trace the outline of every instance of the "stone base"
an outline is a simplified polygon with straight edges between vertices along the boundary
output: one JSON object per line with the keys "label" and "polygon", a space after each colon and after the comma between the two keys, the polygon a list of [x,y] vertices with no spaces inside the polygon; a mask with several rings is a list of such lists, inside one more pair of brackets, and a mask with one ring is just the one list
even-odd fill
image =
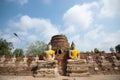
{"label": "stone base", "polygon": [[3,66],[5,67],[15,67],[16,66],[15,63],[8,63]]}
{"label": "stone base", "polygon": [[36,77],[56,77],[55,70],[53,69],[45,69],[43,68],[39,70],[38,69],[37,74],[33,75]]}
{"label": "stone base", "polygon": [[89,65],[85,63],[85,61],[81,59],[79,60],[73,60],[69,59],[68,61],[67,68],[67,75],[71,77],[76,77],[85,76],[89,76]]}
{"label": "stone base", "polygon": [[68,73],[67,75],[71,77],[86,77],[90,75],[90,73],[88,72],[84,72],[86,73]]}
{"label": "stone base", "polygon": [[27,61],[26,63],[22,62],[21,62],[17,65],[23,67],[28,67]]}
{"label": "stone base", "polygon": [[38,63],[38,67],[36,68],[38,68],[34,73],[33,75],[36,77],[57,77],[58,73],[57,66],[57,61],[56,60],[50,61],[45,61],[42,60],[38,61],[37,65]]}
{"label": "stone base", "polygon": [[67,60],[68,64],[85,64],[86,63],[85,59],[80,59],[76,60],[72,59],[69,59]]}

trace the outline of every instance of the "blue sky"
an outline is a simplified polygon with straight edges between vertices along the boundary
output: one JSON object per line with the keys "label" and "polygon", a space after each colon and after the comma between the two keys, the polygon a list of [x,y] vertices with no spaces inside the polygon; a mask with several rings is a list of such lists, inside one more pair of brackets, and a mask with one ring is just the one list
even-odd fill
{"label": "blue sky", "polygon": [[[120,0],[1,0],[0,3],[0,38],[3,38],[8,40],[9,41],[13,42],[15,48],[22,48],[26,49],[26,48],[29,44],[38,40],[43,41],[47,43],[50,41],[52,36],[58,34],[65,34],[67,37],[70,44],[73,40],[76,45],[76,48],[80,50],[81,51],[90,51],[97,47],[97,48],[101,50],[106,50],[104,51],[109,52],[109,48],[112,47],[117,46],[115,45],[120,44],[120,35],[119,37],[120,31],[120,5],[119,7]],[[21,41],[12,34],[16,32],[22,40],[23,41]]]}

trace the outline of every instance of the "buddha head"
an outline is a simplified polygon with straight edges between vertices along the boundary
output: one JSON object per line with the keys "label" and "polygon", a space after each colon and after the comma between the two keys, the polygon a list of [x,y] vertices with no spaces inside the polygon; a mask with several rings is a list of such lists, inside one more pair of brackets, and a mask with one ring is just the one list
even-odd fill
{"label": "buddha head", "polygon": [[52,45],[50,44],[48,44],[47,49],[50,50],[52,49]]}
{"label": "buddha head", "polygon": [[75,49],[75,45],[73,41],[71,45],[71,50],[74,50]]}

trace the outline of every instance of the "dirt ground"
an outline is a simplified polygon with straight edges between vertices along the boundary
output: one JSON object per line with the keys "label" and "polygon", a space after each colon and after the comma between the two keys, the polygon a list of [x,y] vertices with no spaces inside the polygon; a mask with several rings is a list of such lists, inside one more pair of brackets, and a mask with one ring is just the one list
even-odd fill
{"label": "dirt ground", "polygon": [[120,80],[120,75],[92,75],[88,77],[71,77],[59,76],[55,78],[35,78],[31,76],[6,76],[0,75],[0,80]]}

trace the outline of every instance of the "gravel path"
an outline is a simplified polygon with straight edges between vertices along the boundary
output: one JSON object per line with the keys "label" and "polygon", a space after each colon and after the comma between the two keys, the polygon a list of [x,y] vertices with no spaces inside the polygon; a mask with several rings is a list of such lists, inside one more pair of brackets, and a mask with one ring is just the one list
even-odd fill
{"label": "gravel path", "polygon": [[61,76],[54,78],[35,78],[31,76],[4,76],[0,75],[0,80],[120,80],[120,75],[92,75],[88,77],[69,77]]}

